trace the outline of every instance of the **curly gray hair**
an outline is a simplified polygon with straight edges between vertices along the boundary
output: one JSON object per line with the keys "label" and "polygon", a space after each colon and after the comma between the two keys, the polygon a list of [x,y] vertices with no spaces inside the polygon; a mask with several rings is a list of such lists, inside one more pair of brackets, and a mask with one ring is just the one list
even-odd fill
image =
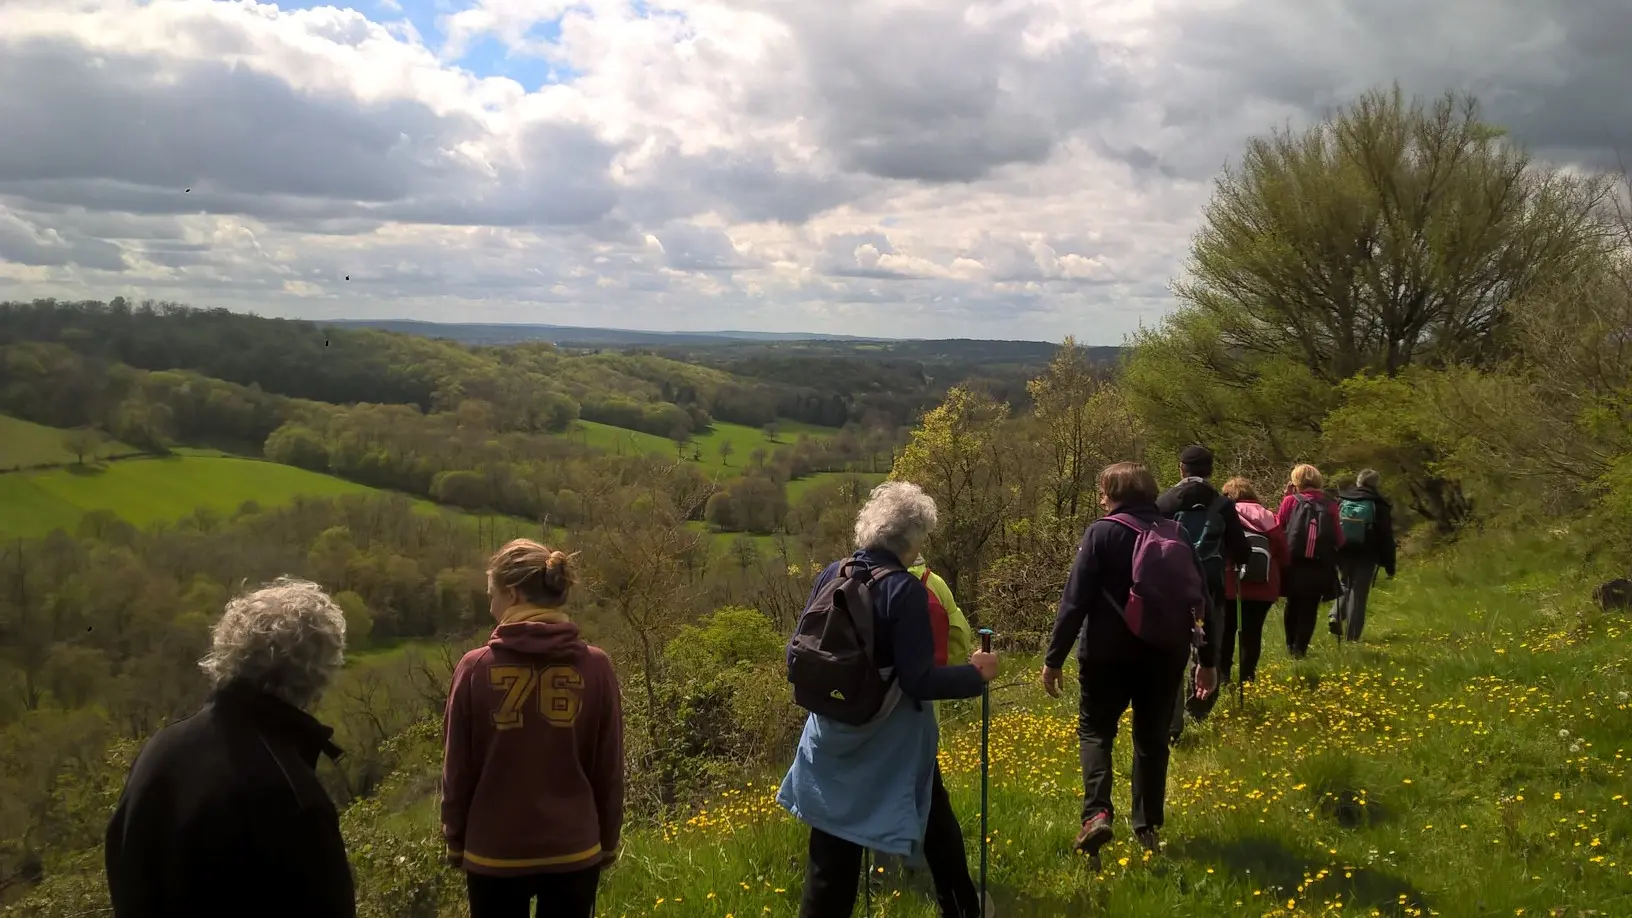
{"label": "curly gray hair", "polygon": [[317,584],[285,576],[230,600],[213,631],[213,647],[198,664],[216,687],[235,681],[249,683],[301,709],[316,701],[343,663],[346,625],[342,610]]}
{"label": "curly gray hair", "polygon": [[858,514],[854,532],[857,547],[863,549],[885,549],[906,561],[906,554],[921,545],[938,524],[936,502],[917,485],[903,481],[886,481],[875,488]]}

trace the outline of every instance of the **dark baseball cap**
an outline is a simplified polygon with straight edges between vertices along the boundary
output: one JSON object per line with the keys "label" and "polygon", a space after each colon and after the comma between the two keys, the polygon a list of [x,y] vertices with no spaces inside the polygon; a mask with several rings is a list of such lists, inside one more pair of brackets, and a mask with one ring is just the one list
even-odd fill
{"label": "dark baseball cap", "polygon": [[1209,475],[1213,469],[1214,457],[1212,452],[1204,446],[1198,444],[1186,447],[1179,455],[1180,462],[1187,469],[1199,475]]}

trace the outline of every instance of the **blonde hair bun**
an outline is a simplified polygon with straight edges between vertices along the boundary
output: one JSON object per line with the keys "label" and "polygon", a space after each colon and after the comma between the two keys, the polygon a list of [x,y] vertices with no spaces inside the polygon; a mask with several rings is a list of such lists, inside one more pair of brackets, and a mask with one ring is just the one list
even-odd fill
{"label": "blonde hair bun", "polygon": [[570,589],[576,582],[573,560],[575,556],[548,547],[532,539],[515,539],[504,546],[491,557],[488,572],[495,586],[516,591],[525,602],[547,608],[563,604]]}
{"label": "blonde hair bun", "polygon": [[576,583],[576,574],[573,563],[573,556],[556,549],[550,553],[545,561],[543,580],[545,586],[556,592],[565,593]]}

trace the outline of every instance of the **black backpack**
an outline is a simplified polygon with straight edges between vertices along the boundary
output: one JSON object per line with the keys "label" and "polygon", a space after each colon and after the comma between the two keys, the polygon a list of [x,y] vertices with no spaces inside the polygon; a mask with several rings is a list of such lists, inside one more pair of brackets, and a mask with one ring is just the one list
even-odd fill
{"label": "black backpack", "polygon": [[894,566],[867,566],[853,559],[843,563],[833,577],[816,594],[801,615],[790,644],[788,680],[794,687],[794,702],[810,712],[856,727],[868,722],[880,711],[894,677],[883,676],[875,662],[876,643],[871,588],[885,577],[905,570]]}
{"label": "black backpack", "polygon": [[1222,580],[1225,564],[1222,549],[1225,523],[1223,515],[1223,508],[1228,499],[1222,495],[1217,495],[1210,504],[1198,503],[1175,512],[1172,517],[1182,525],[1210,580]]}
{"label": "black backpack", "polygon": [[1244,527],[1247,542],[1251,550],[1248,562],[1240,568],[1239,580],[1244,583],[1269,583],[1273,563],[1271,542],[1268,536],[1250,528]]}
{"label": "black backpack", "polygon": [[1294,495],[1296,503],[1288,521],[1287,530],[1291,559],[1294,563],[1327,565],[1335,562],[1337,547],[1335,526],[1324,499],[1315,499],[1301,493]]}

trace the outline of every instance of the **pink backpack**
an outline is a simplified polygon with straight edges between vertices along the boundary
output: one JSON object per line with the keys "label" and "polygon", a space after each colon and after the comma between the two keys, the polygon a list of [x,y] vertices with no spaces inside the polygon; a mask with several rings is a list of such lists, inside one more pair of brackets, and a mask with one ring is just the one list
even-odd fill
{"label": "pink backpack", "polygon": [[[1114,514],[1108,517],[1137,533],[1132,564],[1132,586],[1126,606],[1118,609],[1131,632],[1143,641],[1161,649],[1179,652],[1199,645],[1203,636],[1202,625],[1208,599],[1203,573],[1194,548],[1179,522],[1165,519],[1147,522],[1125,514]],[[1107,594],[1113,606],[1118,604]]]}

